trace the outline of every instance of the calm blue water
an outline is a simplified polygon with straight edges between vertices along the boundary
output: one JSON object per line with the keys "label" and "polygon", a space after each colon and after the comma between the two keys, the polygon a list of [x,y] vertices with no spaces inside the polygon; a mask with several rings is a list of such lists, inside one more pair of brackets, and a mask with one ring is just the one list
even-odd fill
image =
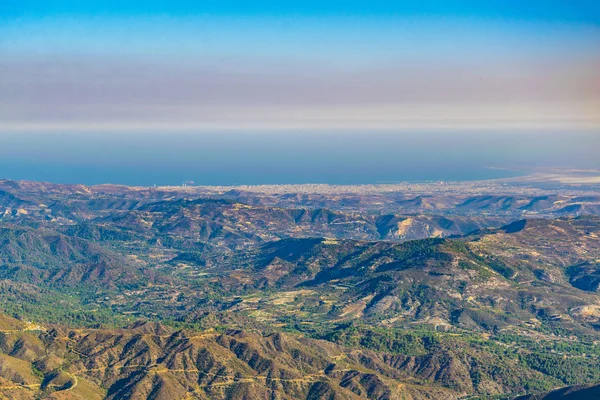
{"label": "calm blue water", "polygon": [[197,184],[216,185],[297,183],[358,184],[403,181],[453,180],[474,180],[514,176],[519,172],[488,168],[524,169],[535,167],[600,168],[600,132],[565,133],[561,132],[471,132],[467,133],[447,132],[389,132],[367,133],[345,132],[293,132],[247,133],[215,132],[160,134],[152,133],[102,134],[84,133],[44,134],[0,132],[0,178],[88,184],[115,183],[134,185],[177,185],[187,179]]}

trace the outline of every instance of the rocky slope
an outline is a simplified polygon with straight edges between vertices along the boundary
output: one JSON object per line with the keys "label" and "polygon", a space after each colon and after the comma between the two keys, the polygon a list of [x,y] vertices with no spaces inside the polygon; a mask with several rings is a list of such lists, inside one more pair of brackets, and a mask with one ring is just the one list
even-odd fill
{"label": "rocky slope", "polygon": [[37,398],[74,399],[238,399],[276,398],[281,399],[457,399],[473,393],[497,394],[523,391],[527,388],[561,384],[559,380],[528,367],[519,367],[516,359],[505,358],[495,345],[481,344],[466,350],[463,339],[430,333],[420,336],[399,332],[390,343],[368,349],[367,344],[348,346],[356,335],[373,340],[382,333],[340,327],[326,340],[279,332],[262,333],[252,330],[231,329],[220,332],[211,329],[200,331],[176,330],[156,323],[140,322],[124,328],[102,329],[72,329],[62,326],[41,326],[0,315],[0,394],[8,398],[31,399]]}

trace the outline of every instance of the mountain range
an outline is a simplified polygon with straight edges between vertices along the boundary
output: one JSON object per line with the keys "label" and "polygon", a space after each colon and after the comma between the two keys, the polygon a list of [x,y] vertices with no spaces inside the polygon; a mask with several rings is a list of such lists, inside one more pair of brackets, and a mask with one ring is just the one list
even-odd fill
{"label": "mountain range", "polygon": [[107,399],[344,399],[529,398],[575,398],[593,393],[600,378],[600,228],[596,192],[561,190],[553,193],[491,185],[477,195],[466,187],[441,193],[438,186],[424,187],[418,194],[375,189],[372,196],[341,187],[289,193],[289,188],[261,192],[238,188],[139,188],[109,185],[94,187],[5,180],[0,182],[0,394],[6,398]]}

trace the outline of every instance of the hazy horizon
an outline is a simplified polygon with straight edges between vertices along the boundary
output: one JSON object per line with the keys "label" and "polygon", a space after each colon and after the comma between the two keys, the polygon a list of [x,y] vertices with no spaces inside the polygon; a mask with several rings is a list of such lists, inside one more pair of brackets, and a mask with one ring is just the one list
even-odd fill
{"label": "hazy horizon", "polygon": [[87,1],[79,5],[63,1],[4,2],[0,6],[0,131],[38,132],[43,131],[163,131],[238,129],[381,129],[598,129],[600,125],[600,7],[596,1],[530,1],[518,4],[502,2],[326,2],[244,2],[226,1],[210,4],[187,1],[165,2],[120,1]]}

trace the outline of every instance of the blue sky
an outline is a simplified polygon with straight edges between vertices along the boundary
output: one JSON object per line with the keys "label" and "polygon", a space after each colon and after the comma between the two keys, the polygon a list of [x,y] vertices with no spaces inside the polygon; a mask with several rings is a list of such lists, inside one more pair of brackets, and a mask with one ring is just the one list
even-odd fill
{"label": "blue sky", "polygon": [[512,19],[530,21],[550,21],[597,24],[600,20],[600,6],[596,0],[548,0],[544,1],[538,0],[521,1],[517,0],[494,0],[482,1],[478,0],[398,1],[357,1],[345,0],[315,1],[311,0],[299,1],[230,1],[226,0],[216,1],[146,1],[124,0],[120,1],[108,0],[71,1],[67,0],[57,1],[5,0],[0,5],[0,11],[4,17],[12,18],[26,15],[40,17],[63,15],[94,16],[100,14],[131,16],[163,14],[177,16],[185,16],[203,14],[247,17],[292,15],[299,16],[337,16],[341,15],[380,16],[398,15]]}
{"label": "blue sky", "polygon": [[0,129],[113,129],[278,128],[371,128],[510,127],[597,128],[600,122],[597,110],[600,102],[600,1],[428,1],[413,2],[343,1],[244,1],[47,1],[7,0],[0,2]]}

